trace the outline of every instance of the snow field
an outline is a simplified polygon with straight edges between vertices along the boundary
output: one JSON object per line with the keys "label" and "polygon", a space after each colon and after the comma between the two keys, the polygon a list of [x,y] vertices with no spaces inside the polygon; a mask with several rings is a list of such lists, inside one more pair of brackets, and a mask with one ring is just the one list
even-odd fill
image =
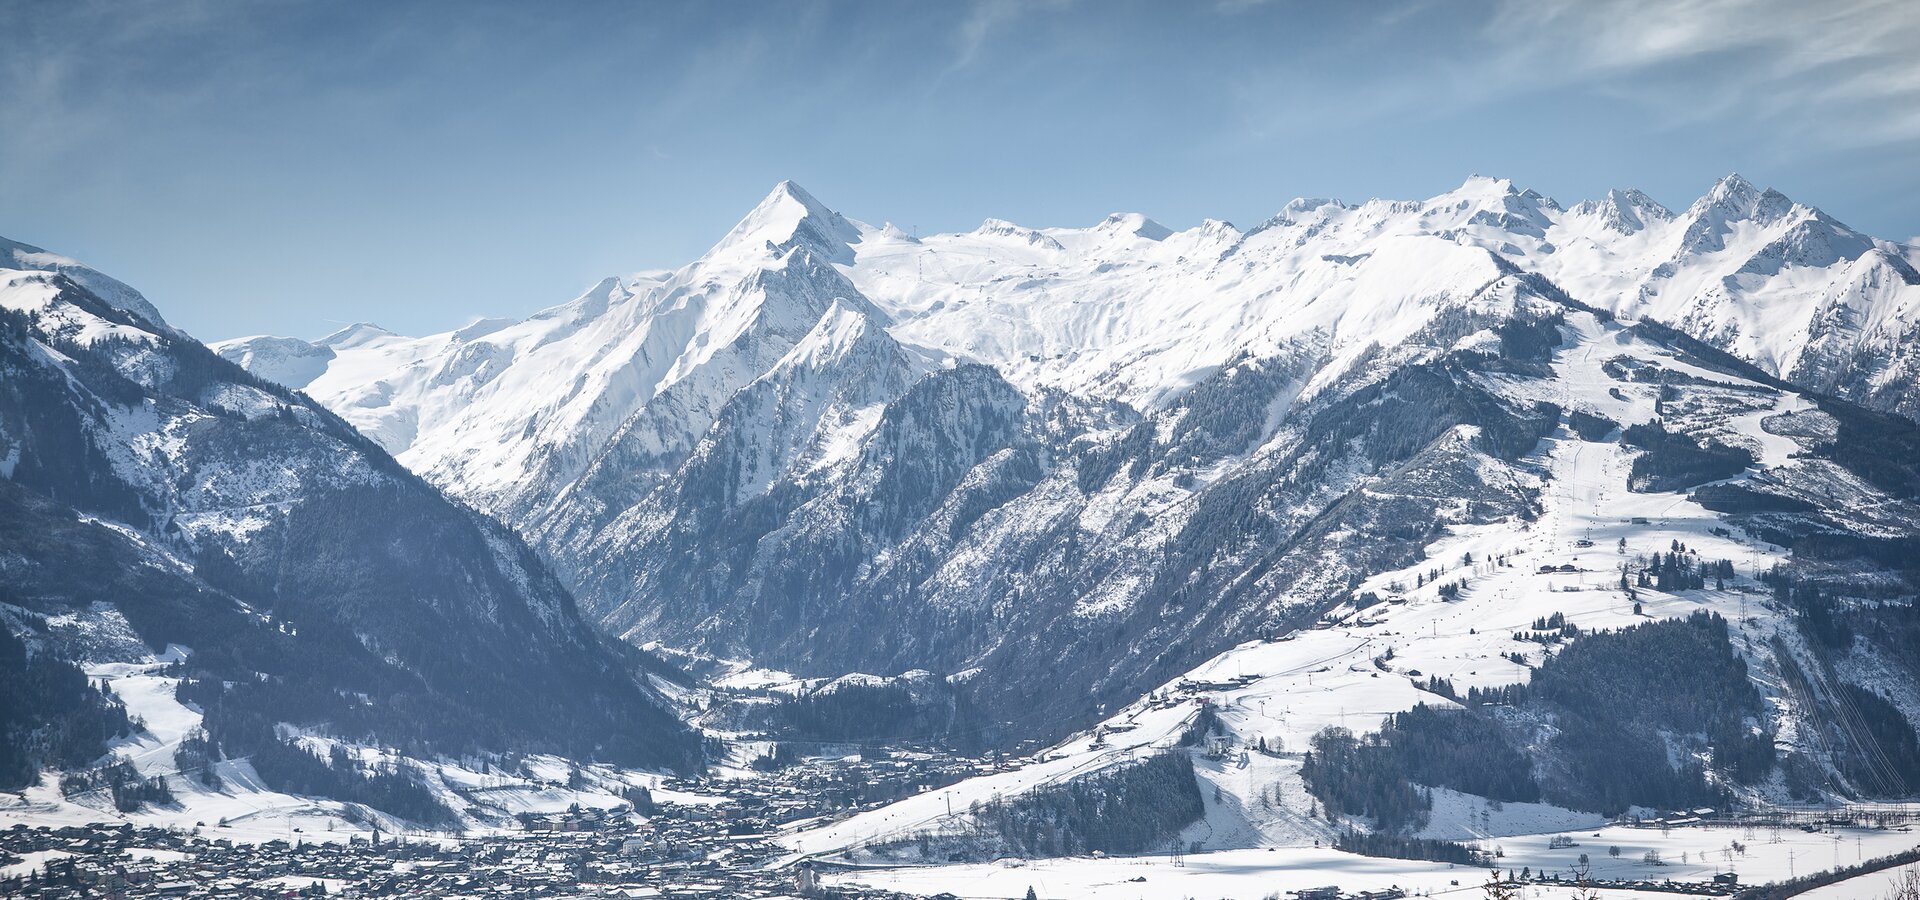
{"label": "snow field", "polygon": [[[1019,898],[1029,886],[1050,900],[1183,900],[1187,898],[1250,900],[1323,885],[1337,885],[1349,892],[1399,887],[1415,895],[1480,897],[1487,869],[1360,856],[1324,848],[1286,847],[1187,854],[1178,865],[1168,856],[1057,859],[847,871],[827,876],[828,883],[853,884],[920,894],[950,892],[962,898]],[[1549,850],[1550,834],[1500,839],[1500,868],[1566,873],[1586,854],[1595,879],[1705,881],[1720,872],[1734,871],[1745,884],[1765,883],[1909,849],[1915,840],[1910,832],[1859,829],[1817,834],[1786,828],[1775,835],[1762,828],[1749,838],[1743,829],[1711,827],[1669,829],[1610,827],[1564,833],[1579,846]],[[1829,900],[1869,900],[1878,894],[1845,892],[1876,885],[1875,876],[1866,876],[1839,892],[1807,895]],[[1602,891],[1605,900],[1653,900],[1677,896],[1668,892]],[[1544,886],[1526,886],[1522,898],[1566,898],[1572,892]],[[1647,851],[1657,851],[1664,865],[1649,865],[1644,861]],[[1735,840],[1749,848],[1744,856],[1728,849]],[[1617,859],[1607,852],[1616,845],[1622,852]]]}

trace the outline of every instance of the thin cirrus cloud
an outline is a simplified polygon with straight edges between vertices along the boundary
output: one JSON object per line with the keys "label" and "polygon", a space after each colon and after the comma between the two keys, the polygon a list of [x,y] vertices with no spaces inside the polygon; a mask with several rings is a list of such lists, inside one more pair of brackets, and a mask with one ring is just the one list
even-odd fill
{"label": "thin cirrus cloud", "polygon": [[1920,139],[1920,35],[1920,9],[1905,0],[1830,0],[1818,4],[1778,0],[1641,0],[1600,4],[1571,0],[1507,0],[1491,17],[1484,35],[1496,52],[1490,64],[1517,84],[1578,80],[1590,81],[1674,113],[1677,119],[1699,121],[1721,114],[1746,114],[1787,128],[1794,137],[1836,147]]}
{"label": "thin cirrus cloud", "polygon": [[[1758,138],[1777,144],[1775,156],[1920,140],[1920,11],[1906,0],[1837,0],[1807,4],[1788,0],[1503,0],[1486,8],[1411,1],[1372,8],[1371,29],[1338,29],[1286,47],[1276,63],[1256,62],[1234,90],[1248,115],[1249,137],[1264,141],[1295,127],[1301,117],[1299,99],[1312,111],[1342,121],[1437,117],[1508,101],[1542,98],[1561,104],[1570,92],[1632,104],[1655,129],[1678,129],[1722,119],[1769,130]],[[1239,14],[1283,9],[1269,0],[1228,0],[1219,9]]]}
{"label": "thin cirrus cloud", "polygon": [[996,34],[1016,25],[1023,17],[1039,12],[1061,11],[1072,5],[1072,0],[974,0],[961,17],[954,31],[955,55],[952,68],[963,68],[975,62],[989,42]]}

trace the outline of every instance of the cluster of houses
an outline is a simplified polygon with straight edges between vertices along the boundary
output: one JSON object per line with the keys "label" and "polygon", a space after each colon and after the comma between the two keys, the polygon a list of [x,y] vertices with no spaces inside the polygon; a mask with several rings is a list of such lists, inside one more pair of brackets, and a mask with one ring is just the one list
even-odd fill
{"label": "cluster of houses", "polygon": [[0,831],[0,897],[69,898],[181,897],[202,900],[303,897],[610,897],[631,900],[799,896],[831,896],[866,900],[899,895],[852,888],[823,889],[810,869],[784,871],[767,866],[780,851],[768,838],[781,827],[844,816],[988,771],[997,763],[936,752],[897,750],[802,763],[746,779],[675,783],[664,794],[687,802],[526,813],[517,817],[518,828],[486,836],[405,841],[370,833],[290,836],[254,845],[224,839],[217,828],[185,832],[115,823],[56,828],[15,825]]}
{"label": "cluster of houses", "polygon": [[775,848],[758,835],[728,834],[724,824],[709,819],[707,829],[685,828],[660,816],[648,822],[608,816],[593,830],[534,830],[478,838],[412,841],[364,837],[338,843],[275,840],[252,845],[159,829],[112,825],[30,828],[21,824],[0,832],[0,850],[11,874],[0,881],[0,895],[50,900],[172,898],[195,900],[343,897],[617,898],[624,900],[793,897],[802,895],[860,900],[896,900],[900,895],[862,889],[822,888],[812,874],[766,868]]}
{"label": "cluster of houses", "polygon": [[1405,891],[1397,887],[1349,893],[1343,891],[1337,886],[1325,886],[1292,891],[1288,893],[1297,900],[1399,900],[1408,896]]}
{"label": "cluster of houses", "polygon": [[724,797],[751,810],[766,810],[761,814],[776,826],[811,817],[842,817],[956,783],[971,777],[1025,765],[1027,760],[998,753],[976,758],[947,751],[923,748],[865,749],[860,754],[805,762],[757,779],[708,782],[689,788],[706,794]]}

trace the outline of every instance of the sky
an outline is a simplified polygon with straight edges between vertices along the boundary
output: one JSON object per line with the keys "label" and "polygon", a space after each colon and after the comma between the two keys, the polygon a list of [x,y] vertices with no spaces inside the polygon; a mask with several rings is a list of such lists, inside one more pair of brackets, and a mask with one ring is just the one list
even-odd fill
{"label": "sky", "polygon": [[1734,171],[1881,237],[1908,242],[1920,233],[1920,8],[1910,0],[1622,0],[1400,0],[1346,4],[1250,0],[1174,3],[1077,0],[902,2],[400,2],[0,0],[0,235],[76,257],[141,289],[174,324],[207,341],[262,332],[313,338],[358,320],[410,334],[449,330],[481,316],[520,316],[570,299],[602,277],[691,262],[783,178],[851,217],[925,232],[969,230],[989,216],[1035,226],[1094,224],[1111,211],[1141,211],[1177,229],[1210,217],[1255,225],[1295,196],[1429,198],[1478,173],[1506,177],[1567,203],[1634,186],[1677,209]]}

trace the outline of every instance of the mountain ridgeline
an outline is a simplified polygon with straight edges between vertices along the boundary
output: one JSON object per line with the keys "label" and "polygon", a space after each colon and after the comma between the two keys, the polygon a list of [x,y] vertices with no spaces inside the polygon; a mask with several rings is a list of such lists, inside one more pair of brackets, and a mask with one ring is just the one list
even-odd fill
{"label": "mountain ridgeline", "polygon": [[[1579,494],[1552,476],[1548,445],[1607,444],[1637,457],[1620,486],[1715,508],[1732,527],[1795,551],[1791,574],[1837,597],[1891,601],[1911,612],[1919,518],[1911,466],[1854,447],[1915,447],[1920,300],[1913,248],[1860,235],[1817,210],[1731,176],[1679,213],[1630,190],[1572,207],[1485,177],[1427,201],[1296,201],[1250,231],[1219,221],[1176,232],[1138,215],[1116,215],[1090,228],[1030,229],[992,219],[973,232],[921,237],[848,219],[784,183],[702,258],[668,275],[600,284],[578,299],[529,318],[416,339],[361,325],[305,346],[262,337],[221,343],[218,352],[318,398],[431,483],[510,523],[554,567],[590,616],[614,634],[821,676],[930,669],[967,693],[970,740],[1062,735],[1240,642],[1312,626],[1374,574],[1419,565],[1434,539],[1495,524],[1524,526]],[[1789,660],[1840,671],[1873,647],[1788,647]]]}

